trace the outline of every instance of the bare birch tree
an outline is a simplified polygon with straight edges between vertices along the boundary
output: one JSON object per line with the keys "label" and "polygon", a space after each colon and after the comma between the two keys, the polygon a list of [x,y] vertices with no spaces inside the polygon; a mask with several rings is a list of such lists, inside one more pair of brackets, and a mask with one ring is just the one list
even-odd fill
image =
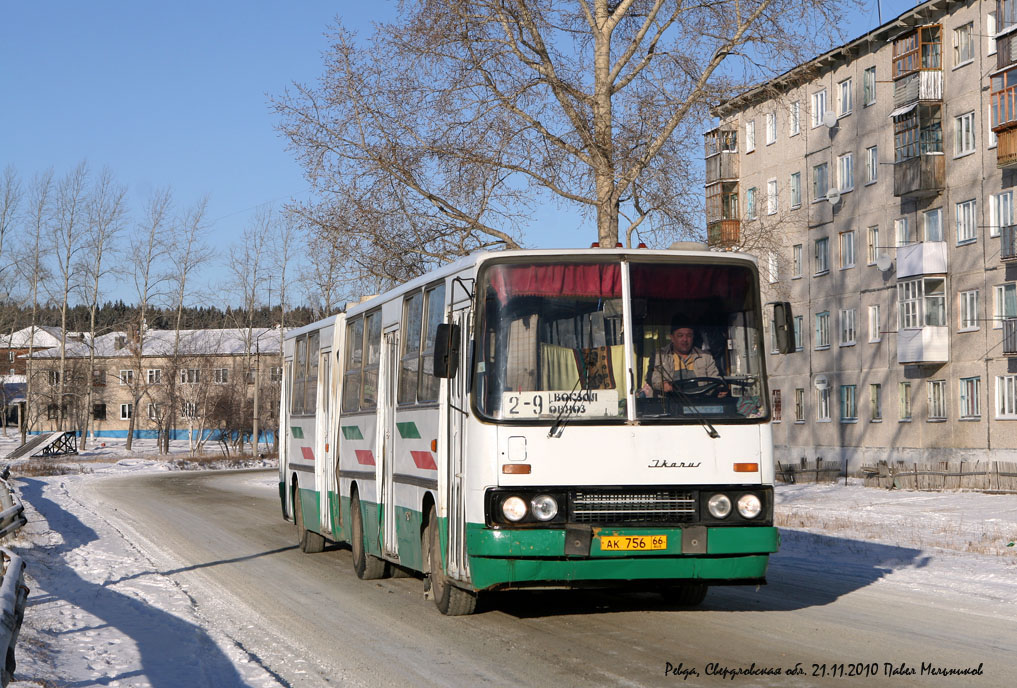
{"label": "bare birch tree", "polygon": [[83,448],[87,447],[89,425],[91,420],[94,397],[93,377],[95,366],[96,317],[99,304],[101,283],[113,271],[111,260],[116,250],[116,241],[126,222],[126,187],[116,183],[111,172],[105,168],[96,181],[87,204],[87,221],[84,256],[80,263],[80,271],[82,279],[82,294],[89,313],[90,324],[88,340],[89,356],[85,381],[87,388],[85,408],[81,416],[83,420],[81,443]]}
{"label": "bare birch tree", "polygon": [[340,246],[353,274],[393,280],[425,272],[432,264],[482,248],[520,245],[520,226],[537,204],[577,209],[597,227],[591,238],[613,248],[620,237],[669,241],[678,236],[701,235],[700,136],[711,102],[780,72],[811,54],[839,19],[842,0],[721,0],[693,4],[672,0],[406,0],[396,23],[377,26],[370,41],[361,42],[339,25],[319,85],[297,85],[274,101],[280,123],[320,200],[295,206],[301,216]]}

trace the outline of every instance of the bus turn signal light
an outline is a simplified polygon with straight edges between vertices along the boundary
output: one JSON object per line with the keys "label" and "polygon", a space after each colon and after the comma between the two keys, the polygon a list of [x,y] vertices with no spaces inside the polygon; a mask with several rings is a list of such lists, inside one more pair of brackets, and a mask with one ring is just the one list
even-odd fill
{"label": "bus turn signal light", "polygon": [[530,474],[531,470],[531,466],[528,464],[504,464],[502,467],[503,474]]}
{"label": "bus turn signal light", "polygon": [[432,439],[430,445],[431,451],[433,452],[437,452],[438,440],[436,439]]}
{"label": "bus turn signal light", "polygon": [[733,468],[734,472],[758,472],[758,463],[734,463]]}

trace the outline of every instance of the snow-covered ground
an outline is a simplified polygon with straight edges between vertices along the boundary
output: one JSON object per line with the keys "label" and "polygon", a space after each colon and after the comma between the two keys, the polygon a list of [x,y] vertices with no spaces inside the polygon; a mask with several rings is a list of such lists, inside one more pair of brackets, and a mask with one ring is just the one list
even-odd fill
{"label": "snow-covered ground", "polygon": [[[194,685],[196,663],[206,686],[276,686],[284,683],[207,617],[186,588],[169,576],[157,575],[153,555],[131,541],[99,511],[75,497],[75,483],[133,471],[179,470],[176,460],[185,458],[186,446],[174,443],[172,460],[157,456],[153,440],[138,441],[129,455],[121,442],[106,440],[106,444],[82,454],[80,466],[67,475],[35,478],[23,490],[29,524],[6,545],[22,554],[28,565],[27,576],[31,594],[17,650],[18,666],[12,688],[46,688],[65,685],[160,686]],[[777,487],[777,520],[782,532],[782,551],[772,559],[776,576],[783,561],[802,561],[849,576],[853,567],[871,574],[874,564],[881,574],[872,584],[932,589],[993,603],[1004,616],[1017,614],[1017,495],[993,495],[965,492],[932,493],[882,490],[851,484],[795,485]],[[0,457],[16,447],[16,437],[0,437]],[[275,490],[275,478],[258,475],[251,478],[266,490]],[[162,649],[146,655],[139,637]]]}

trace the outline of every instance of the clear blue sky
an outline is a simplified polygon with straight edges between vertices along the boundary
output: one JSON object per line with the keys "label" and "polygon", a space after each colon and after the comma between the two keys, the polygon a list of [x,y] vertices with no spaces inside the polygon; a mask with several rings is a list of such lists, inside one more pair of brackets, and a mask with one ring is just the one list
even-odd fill
{"label": "clear blue sky", "polygon": [[[50,167],[60,176],[85,159],[95,170],[107,165],[130,190],[131,208],[137,212],[153,190],[171,186],[180,205],[191,205],[204,193],[210,194],[211,243],[224,249],[239,235],[257,207],[268,202],[276,206],[307,193],[301,172],[274,128],[276,121],[268,106],[268,96],[279,94],[290,82],[313,82],[322,71],[321,53],[328,47],[324,33],[337,15],[363,35],[369,35],[372,21],[388,19],[396,12],[394,2],[337,0],[238,1],[52,0],[0,0],[0,168],[10,164],[26,179]],[[875,0],[870,0],[851,24],[846,39],[877,26]],[[529,245],[557,246],[575,245],[575,231],[568,235],[544,233],[527,237]],[[911,0],[883,0],[883,21],[916,4]],[[123,290],[123,299],[132,300],[131,292]]]}

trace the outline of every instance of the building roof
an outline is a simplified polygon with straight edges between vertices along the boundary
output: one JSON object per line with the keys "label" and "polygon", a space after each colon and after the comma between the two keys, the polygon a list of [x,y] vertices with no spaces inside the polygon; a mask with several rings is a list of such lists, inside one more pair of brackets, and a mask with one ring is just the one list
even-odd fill
{"label": "building roof", "polygon": [[758,85],[710,109],[711,115],[722,118],[727,117],[752,105],[772,98],[776,92],[786,91],[816,78],[817,74],[866,51],[875,43],[881,44],[917,27],[930,23],[933,19],[948,11],[951,0],[929,0],[908,10],[878,27],[807,62],[797,65],[786,72],[764,83]]}
{"label": "building roof", "polygon": [[[42,326],[35,326],[34,347],[41,348],[57,347],[60,345],[61,331],[60,327]],[[27,349],[32,341],[32,327],[28,326],[9,335],[0,336],[0,348]],[[68,333],[69,339],[72,334]]]}
{"label": "building roof", "polygon": [[[223,329],[180,330],[179,354],[184,355],[244,355],[248,350],[264,354],[280,354],[279,330],[275,328],[232,328]],[[137,355],[134,347],[129,345],[132,336],[126,332],[113,332],[95,338],[95,356],[105,358],[128,358]],[[143,339],[142,357],[165,357],[173,355],[176,335],[176,330],[146,330]],[[87,358],[91,349],[86,341],[68,341],[66,357],[71,358]],[[33,354],[32,359],[51,359],[61,357],[58,347]]]}

